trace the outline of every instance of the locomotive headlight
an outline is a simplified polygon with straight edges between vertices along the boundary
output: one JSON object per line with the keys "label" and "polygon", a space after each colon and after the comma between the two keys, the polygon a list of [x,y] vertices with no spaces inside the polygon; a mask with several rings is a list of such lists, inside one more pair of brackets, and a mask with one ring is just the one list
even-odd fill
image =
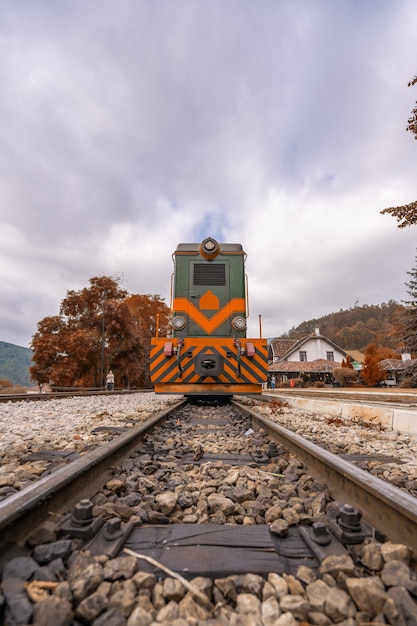
{"label": "locomotive headlight", "polygon": [[209,239],[205,242],[204,246],[206,251],[211,252],[215,249],[215,243],[213,240]]}
{"label": "locomotive headlight", "polygon": [[208,259],[214,258],[218,255],[220,250],[218,242],[209,236],[208,238],[204,239],[200,247],[200,251],[203,256]]}
{"label": "locomotive headlight", "polygon": [[232,323],[233,328],[236,330],[241,331],[245,329],[246,327],[246,322],[245,318],[241,316],[236,316],[238,317],[233,318]]}
{"label": "locomotive headlight", "polygon": [[173,318],[173,325],[174,329],[178,331],[183,329],[186,325],[186,321],[184,317],[180,316],[177,316]]}

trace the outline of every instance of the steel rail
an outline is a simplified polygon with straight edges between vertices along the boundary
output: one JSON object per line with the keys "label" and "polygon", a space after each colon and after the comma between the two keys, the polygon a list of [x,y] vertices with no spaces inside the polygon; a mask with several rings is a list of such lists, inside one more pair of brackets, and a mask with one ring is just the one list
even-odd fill
{"label": "steel rail", "polygon": [[310,442],[299,435],[233,400],[234,404],[251,416],[254,425],[261,427],[267,432],[272,439],[280,443],[287,449],[305,463],[310,474],[325,481],[333,498],[339,499],[361,510],[364,518],[382,533],[391,541],[409,545],[417,555],[417,499],[409,494],[380,479]]}
{"label": "steel rail", "polygon": [[113,391],[102,390],[84,390],[75,388],[70,391],[55,391],[38,393],[40,392],[17,394],[0,394],[0,403],[5,402],[30,401],[45,401],[53,399],[58,399],[72,397],[82,397],[100,395],[112,396],[117,395],[129,395],[139,393],[152,393],[154,389],[136,389],[132,390],[126,389],[117,389]]}
{"label": "steel rail", "polygon": [[112,468],[126,458],[138,447],[146,433],[164,420],[176,409],[185,402],[180,401],[168,409],[158,414],[108,443],[90,452],[82,457],[29,485],[24,489],[0,502],[0,553],[1,546],[9,542],[18,542],[39,524],[52,516],[61,516],[68,511],[83,498],[91,498],[112,476]]}

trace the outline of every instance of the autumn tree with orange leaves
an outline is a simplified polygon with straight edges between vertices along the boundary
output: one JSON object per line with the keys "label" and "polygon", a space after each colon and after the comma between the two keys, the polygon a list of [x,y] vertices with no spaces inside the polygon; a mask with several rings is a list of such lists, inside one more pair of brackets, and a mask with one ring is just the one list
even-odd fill
{"label": "autumn tree with orange leaves", "polygon": [[[404,228],[408,226],[417,224],[417,200],[409,204],[396,207],[387,208],[381,211],[381,214],[389,214],[397,219],[398,225],[397,223],[398,228]],[[407,124],[406,130],[414,134],[414,137],[417,141],[417,102],[412,112]],[[414,86],[417,82],[417,75],[408,84],[408,86]]]}
{"label": "autumn tree with orange leaves", "polygon": [[89,279],[90,287],[75,291],[69,291],[61,303],[59,315],[44,318],[39,322],[31,343],[34,365],[30,368],[31,378],[40,385],[48,383],[60,387],[103,387],[105,376],[110,369],[115,373],[116,388],[141,388],[149,386],[149,358],[151,337],[155,332],[158,319],[158,332],[166,337],[169,333],[170,312],[168,307],[158,295],[132,295],[120,287],[119,279],[102,276]]}
{"label": "autumn tree with orange leaves", "polygon": [[369,387],[379,386],[377,385],[386,379],[386,371],[380,367],[381,355],[375,344],[369,344],[365,351],[365,356],[361,373],[361,377],[365,385]]}

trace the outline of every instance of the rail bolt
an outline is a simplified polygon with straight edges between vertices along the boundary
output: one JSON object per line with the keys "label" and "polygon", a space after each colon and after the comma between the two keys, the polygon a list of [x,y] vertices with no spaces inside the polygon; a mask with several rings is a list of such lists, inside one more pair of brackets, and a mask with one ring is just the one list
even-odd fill
{"label": "rail bolt", "polygon": [[122,536],[123,532],[121,528],[121,521],[119,517],[115,517],[108,520],[105,526],[104,533],[104,539],[107,541],[112,541]]}
{"label": "rail bolt", "polygon": [[152,441],[146,441],[146,443],[145,448],[147,452],[154,452],[155,450],[154,442]]}
{"label": "rail bolt", "polygon": [[271,443],[270,441],[269,447],[267,452],[267,456],[270,457],[274,457],[278,456],[278,450],[277,443],[273,441]]}
{"label": "rail bolt", "polygon": [[312,533],[314,542],[318,544],[323,546],[328,545],[331,541],[331,537],[328,531],[326,524],[322,522],[315,522],[312,526]]}
{"label": "rail bolt", "polygon": [[361,529],[361,524],[360,522],[362,514],[360,510],[356,508],[349,504],[344,504],[340,507],[338,519],[339,526],[345,530],[352,532],[359,532]]}
{"label": "rail bolt", "polygon": [[93,516],[93,510],[94,506],[92,502],[88,499],[83,499],[75,505],[73,515],[73,519],[74,523],[83,524],[90,523]]}

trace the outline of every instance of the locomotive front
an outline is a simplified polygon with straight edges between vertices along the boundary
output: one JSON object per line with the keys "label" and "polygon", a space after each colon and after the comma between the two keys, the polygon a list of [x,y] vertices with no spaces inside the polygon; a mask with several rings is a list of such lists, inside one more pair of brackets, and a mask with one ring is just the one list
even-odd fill
{"label": "locomotive front", "polygon": [[201,243],[179,244],[174,254],[174,267],[171,309],[172,313],[172,337],[153,338],[150,358],[151,379],[156,393],[176,393],[191,396],[208,396],[262,393],[262,384],[267,378],[267,352],[266,339],[246,339],[246,326],[248,318],[245,267],[245,252],[240,244],[220,244],[209,236]]}

